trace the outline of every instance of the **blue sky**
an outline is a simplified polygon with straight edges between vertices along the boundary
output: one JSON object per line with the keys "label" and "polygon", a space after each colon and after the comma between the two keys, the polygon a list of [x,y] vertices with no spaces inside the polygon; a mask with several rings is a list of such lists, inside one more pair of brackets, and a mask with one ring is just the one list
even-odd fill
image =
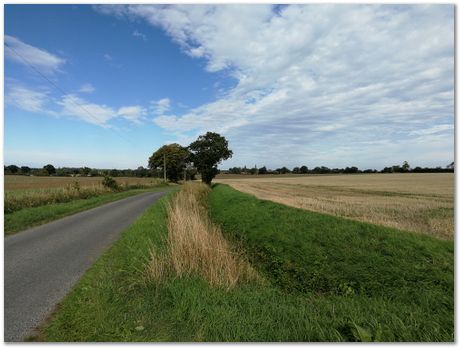
{"label": "blue sky", "polygon": [[178,142],[185,146],[205,131],[217,131],[228,138],[235,155],[221,166],[313,166],[379,168],[408,161],[413,166],[444,166],[454,160],[454,7],[450,5],[371,6],[363,5],[303,5],[275,6],[263,5],[5,5],[5,98],[4,159],[6,164],[41,166],[51,162],[57,166],[86,166],[102,168],[135,168],[146,163],[151,153],[165,143]]}

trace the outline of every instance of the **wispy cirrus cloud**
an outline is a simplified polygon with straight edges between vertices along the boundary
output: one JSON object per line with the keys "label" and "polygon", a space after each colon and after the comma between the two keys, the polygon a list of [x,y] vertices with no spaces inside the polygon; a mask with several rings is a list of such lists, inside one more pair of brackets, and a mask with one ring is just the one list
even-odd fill
{"label": "wispy cirrus cloud", "polygon": [[136,30],[131,34],[135,37],[141,38],[143,41],[147,41],[147,37],[146,35],[142,33],[137,30]]}
{"label": "wispy cirrus cloud", "polygon": [[31,112],[43,112],[45,109],[45,105],[48,100],[48,91],[44,89],[38,90],[33,90],[20,85],[15,83],[15,86],[7,86],[5,96],[5,103],[19,108]]}
{"label": "wispy cirrus cloud", "polygon": [[159,100],[153,101],[151,102],[150,107],[151,110],[154,115],[162,115],[170,110],[171,104],[171,100],[168,98],[164,98]]}
{"label": "wispy cirrus cloud", "polygon": [[5,58],[6,58],[16,63],[26,65],[30,64],[44,73],[53,73],[59,70],[61,66],[65,64],[66,60],[41,48],[36,47],[26,43],[15,37],[6,34],[4,39],[5,43]]}
{"label": "wispy cirrus cloud", "polygon": [[95,91],[95,87],[91,84],[89,83],[85,83],[79,88],[78,92],[83,93],[93,93]]}
{"label": "wispy cirrus cloud", "polygon": [[6,104],[29,112],[58,117],[64,117],[76,119],[99,126],[106,127],[110,127],[110,121],[118,119],[124,119],[134,124],[143,124],[148,113],[146,109],[139,105],[125,106],[117,108],[108,105],[91,102],[75,94],[67,94],[60,97],[54,97],[46,87],[29,88],[19,84],[15,81],[14,85],[9,83],[6,87],[5,100]]}

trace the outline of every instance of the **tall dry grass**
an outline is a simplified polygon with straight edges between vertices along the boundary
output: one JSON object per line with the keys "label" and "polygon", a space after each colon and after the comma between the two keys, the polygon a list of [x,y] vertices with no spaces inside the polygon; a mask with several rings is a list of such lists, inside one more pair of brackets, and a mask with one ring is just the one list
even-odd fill
{"label": "tall dry grass", "polygon": [[[5,191],[4,200],[4,213],[11,213],[20,209],[40,206],[48,204],[67,202],[78,199],[86,199],[108,193],[113,192],[110,188],[106,188],[99,182],[90,186],[84,186],[80,185],[80,181],[75,181],[62,187],[57,187],[33,189]],[[119,190],[141,189],[158,186],[162,185],[163,181],[158,179],[152,179],[148,182],[130,182],[128,181],[119,183]]]}
{"label": "tall dry grass", "polygon": [[212,223],[208,216],[205,204],[205,198],[209,191],[209,187],[200,183],[186,183],[173,199],[169,207],[168,222],[168,234],[166,244],[166,249],[163,253],[159,253],[152,247],[151,252],[151,258],[147,269],[149,278],[159,283],[169,276],[201,275],[210,285],[228,288],[233,288],[236,284],[253,280],[260,280],[256,272],[239,252],[235,251],[222,234],[220,228]]}

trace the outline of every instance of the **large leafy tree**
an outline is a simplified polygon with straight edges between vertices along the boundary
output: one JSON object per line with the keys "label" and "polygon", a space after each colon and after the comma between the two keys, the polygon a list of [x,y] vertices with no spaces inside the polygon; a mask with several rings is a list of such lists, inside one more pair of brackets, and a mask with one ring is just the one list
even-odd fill
{"label": "large leafy tree", "polygon": [[232,157],[233,152],[228,147],[228,141],[222,136],[217,133],[208,132],[204,135],[199,136],[197,140],[190,144],[189,149],[191,153],[191,160],[201,175],[202,181],[210,186],[212,180],[218,173],[217,165],[223,160],[225,160]]}
{"label": "large leafy tree", "polygon": [[43,167],[43,168],[48,174],[49,175],[54,175],[56,172],[56,170],[54,166],[50,164],[48,164]]}
{"label": "large leafy tree", "polygon": [[166,171],[168,180],[173,182],[177,182],[182,176],[186,165],[189,161],[189,153],[187,149],[178,144],[174,143],[173,144],[165,145],[152,154],[152,155],[149,159],[149,168],[152,170],[161,169],[162,173],[164,169],[164,160],[166,163]]}

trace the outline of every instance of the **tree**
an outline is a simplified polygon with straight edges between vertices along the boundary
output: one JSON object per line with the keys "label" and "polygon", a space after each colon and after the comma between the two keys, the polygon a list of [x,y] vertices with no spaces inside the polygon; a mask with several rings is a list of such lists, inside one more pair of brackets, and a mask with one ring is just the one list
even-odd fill
{"label": "tree", "polygon": [[410,168],[410,166],[408,162],[406,161],[404,161],[402,166],[401,168],[403,172],[408,172]]}
{"label": "tree", "polygon": [[263,175],[266,174],[267,174],[267,168],[264,166],[259,169],[259,174]]}
{"label": "tree", "polygon": [[48,164],[43,167],[43,169],[49,174],[47,175],[52,175],[56,173],[56,170],[54,166],[50,164]]}
{"label": "tree", "polygon": [[308,167],[304,165],[305,166],[301,166],[300,169],[300,173],[303,174],[307,174],[308,172]]}
{"label": "tree", "polygon": [[228,147],[228,141],[222,136],[217,133],[207,132],[206,134],[201,136],[188,147],[191,154],[191,159],[201,176],[203,182],[209,185],[211,184],[212,180],[218,173],[217,165],[223,160],[230,159],[233,153]]}
{"label": "tree", "polygon": [[22,174],[26,175],[30,173],[31,169],[30,167],[26,166],[21,166],[21,170],[20,168],[21,174]]}
{"label": "tree", "polygon": [[276,170],[281,174],[285,174],[290,173],[290,171],[287,167],[283,167]]}
{"label": "tree", "polygon": [[19,167],[15,165],[10,165],[6,167],[4,167],[5,170],[5,174],[17,174],[19,170]]}
{"label": "tree", "polygon": [[183,172],[187,163],[189,163],[189,153],[187,149],[178,144],[174,143],[173,144],[165,145],[152,154],[152,155],[149,159],[149,168],[152,170],[161,169],[161,173],[163,173],[164,167],[164,161],[166,165],[166,169],[167,179],[173,182],[176,182],[183,177]]}
{"label": "tree", "polygon": [[144,177],[148,176],[148,170],[142,166],[138,167],[135,171],[134,170],[135,176],[140,177]]}

